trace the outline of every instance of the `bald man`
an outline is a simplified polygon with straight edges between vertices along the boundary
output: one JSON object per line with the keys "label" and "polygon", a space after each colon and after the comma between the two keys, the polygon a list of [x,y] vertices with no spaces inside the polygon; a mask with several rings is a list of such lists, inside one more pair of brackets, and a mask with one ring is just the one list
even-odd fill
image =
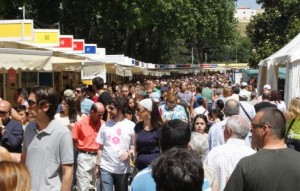
{"label": "bald man", "polygon": [[11,104],[7,101],[4,100],[0,101],[0,134],[1,146],[5,147],[9,152],[20,153],[22,152],[23,132],[22,124],[10,118],[11,112]]}
{"label": "bald man", "polygon": [[[72,136],[74,144],[78,151],[77,166],[77,170],[76,174],[77,178],[77,188],[79,191],[84,190],[88,190],[95,185],[95,181],[96,179],[93,172],[95,171],[95,166],[99,144],[95,140],[99,131],[101,126],[105,123],[102,119],[105,109],[104,104],[97,102],[92,105],[89,115],[84,118],[76,123],[75,124],[72,130]],[[92,181],[92,186],[91,184]]]}

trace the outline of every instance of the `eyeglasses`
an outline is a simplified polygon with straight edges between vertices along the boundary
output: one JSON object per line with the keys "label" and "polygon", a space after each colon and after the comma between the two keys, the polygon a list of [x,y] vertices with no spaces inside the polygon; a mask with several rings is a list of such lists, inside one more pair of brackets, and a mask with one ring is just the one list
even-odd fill
{"label": "eyeglasses", "polygon": [[7,115],[8,112],[6,111],[0,111],[0,117],[5,117],[3,116]]}
{"label": "eyeglasses", "polygon": [[75,90],[75,92],[79,94],[80,93],[83,91],[79,90]]}
{"label": "eyeglasses", "polygon": [[269,128],[273,128],[271,126],[265,123],[259,123],[251,122],[251,128],[256,128],[265,126],[265,125],[269,127]]}
{"label": "eyeglasses", "polygon": [[28,100],[27,102],[28,102],[29,107],[31,107],[36,104],[36,102],[32,100]]}

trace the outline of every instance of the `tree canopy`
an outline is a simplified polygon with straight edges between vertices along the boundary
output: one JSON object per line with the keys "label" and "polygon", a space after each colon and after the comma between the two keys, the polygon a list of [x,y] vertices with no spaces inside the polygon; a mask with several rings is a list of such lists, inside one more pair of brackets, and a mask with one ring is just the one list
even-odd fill
{"label": "tree canopy", "polygon": [[264,13],[256,16],[254,18],[250,23],[247,28],[247,34],[250,38],[254,50],[251,56],[249,61],[252,66],[257,66],[260,60],[266,58],[278,50],[286,44],[297,35],[300,31],[300,8],[299,10],[300,2],[297,0],[257,0],[257,2],[261,4],[263,9],[264,9]]}
{"label": "tree canopy", "polygon": [[[234,47],[237,48],[236,40],[236,21],[234,17],[235,4],[236,0],[178,0],[174,1],[162,0],[95,0],[45,0],[41,1],[35,0],[0,0],[0,17],[4,19],[12,19],[21,18],[22,13],[17,8],[23,5],[26,6],[26,18],[32,19],[40,26],[46,23],[50,26],[57,26],[54,24],[59,22],[61,34],[73,34],[75,38],[84,38],[87,43],[97,43],[99,47],[105,47],[107,54],[123,54],[147,62],[166,64],[185,63],[191,63],[192,50],[195,57],[195,63],[201,63],[205,61],[216,61],[233,60]],[[239,47],[243,45],[240,42]]]}

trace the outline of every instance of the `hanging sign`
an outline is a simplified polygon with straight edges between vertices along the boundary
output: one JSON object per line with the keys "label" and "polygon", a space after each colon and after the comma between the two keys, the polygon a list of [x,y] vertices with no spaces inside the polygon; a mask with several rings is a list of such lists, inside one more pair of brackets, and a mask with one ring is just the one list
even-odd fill
{"label": "hanging sign", "polygon": [[74,39],[73,42],[73,51],[80,52],[84,52],[84,44],[85,44],[83,39]]}
{"label": "hanging sign", "polygon": [[58,29],[34,29],[34,42],[40,46],[58,46],[59,44],[59,39],[60,33]]}
{"label": "hanging sign", "polygon": [[97,45],[95,44],[85,44],[84,47],[84,53],[87,54],[96,54],[97,50]]}

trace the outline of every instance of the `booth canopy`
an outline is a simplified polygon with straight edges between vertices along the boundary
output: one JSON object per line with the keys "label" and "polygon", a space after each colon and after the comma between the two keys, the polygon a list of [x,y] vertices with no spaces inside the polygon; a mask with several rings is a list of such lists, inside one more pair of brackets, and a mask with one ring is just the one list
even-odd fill
{"label": "booth canopy", "polygon": [[0,48],[0,68],[8,69],[12,68],[16,70],[18,69],[27,70],[38,70],[51,71],[52,69],[52,65],[51,60],[52,52],[50,51],[27,50],[20,49]]}
{"label": "booth canopy", "polygon": [[272,88],[277,89],[278,79],[279,74],[280,74],[279,70],[279,66],[287,66],[285,71],[286,75],[285,79],[284,98],[287,105],[293,97],[299,97],[300,95],[300,38],[300,33],[294,38],[290,42],[275,53],[263,60],[259,62],[259,68],[258,87],[260,90],[265,83],[270,84]]}

